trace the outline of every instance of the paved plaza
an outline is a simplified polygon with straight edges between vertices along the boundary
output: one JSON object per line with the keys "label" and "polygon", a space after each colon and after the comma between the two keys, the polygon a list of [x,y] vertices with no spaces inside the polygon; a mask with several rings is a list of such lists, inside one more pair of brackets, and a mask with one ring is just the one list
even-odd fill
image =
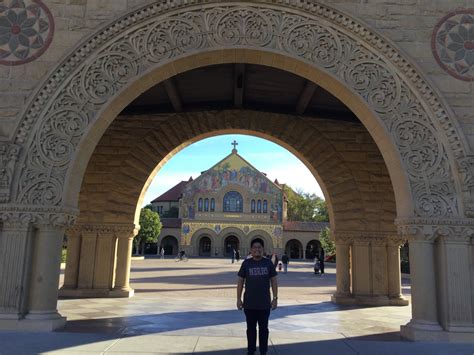
{"label": "paved plaza", "polygon": [[[65,299],[59,301],[59,311],[69,319],[66,327],[62,332],[34,334],[0,332],[0,355],[46,353],[85,354],[122,353],[245,354],[246,341],[244,314],[235,309],[235,282],[239,264],[232,264],[227,259],[191,259],[187,262],[176,262],[172,259],[161,259],[133,260],[131,281],[136,293],[132,299]],[[359,307],[337,306],[329,302],[331,294],[335,291],[335,266],[328,265],[325,276],[313,275],[311,262],[292,262],[288,274],[279,274],[279,308],[272,313],[270,319],[270,354],[474,354],[474,345],[464,344],[443,344],[413,343],[401,341],[399,335],[399,326],[410,321],[411,307]],[[403,279],[403,290],[405,297],[410,298],[409,281]]]}

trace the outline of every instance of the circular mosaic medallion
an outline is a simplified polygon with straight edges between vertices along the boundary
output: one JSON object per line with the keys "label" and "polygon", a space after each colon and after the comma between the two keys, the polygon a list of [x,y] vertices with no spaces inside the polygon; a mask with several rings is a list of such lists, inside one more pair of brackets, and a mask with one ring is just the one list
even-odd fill
{"label": "circular mosaic medallion", "polygon": [[433,32],[431,45],[433,53],[439,65],[451,75],[461,80],[468,81],[474,81],[474,9],[466,9],[453,12],[442,18],[436,26]]}
{"label": "circular mosaic medallion", "polygon": [[0,2],[0,64],[9,65],[18,65],[30,62],[42,55],[49,46],[52,40],[54,31],[54,23],[52,15],[48,8],[39,0],[12,0],[8,4]]}

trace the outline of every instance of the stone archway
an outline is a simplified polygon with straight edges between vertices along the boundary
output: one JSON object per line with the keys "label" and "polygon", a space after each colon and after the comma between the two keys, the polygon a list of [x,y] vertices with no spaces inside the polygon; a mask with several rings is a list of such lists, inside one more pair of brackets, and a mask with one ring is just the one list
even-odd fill
{"label": "stone archway", "polygon": [[303,251],[303,246],[301,242],[299,240],[295,239],[291,239],[286,243],[285,247],[285,251],[291,260],[292,259],[302,259],[304,258]]}
{"label": "stone archway", "polygon": [[240,249],[240,242],[238,237],[234,235],[229,235],[225,237],[224,242],[224,248],[223,253],[224,251],[224,256],[230,258],[234,254],[234,250],[236,251]]}
{"label": "stone archway", "polygon": [[320,244],[319,240],[312,240],[307,243],[306,248],[305,255],[305,259],[313,260],[315,257],[320,255],[321,251],[321,242]]}
{"label": "stone archway", "polygon": [[175,236],[168,235],[163,238],[160,245],[160,251],[162,247],[165,251],[165,255],[169,255],[174,256],[178,255],[179,249],[179,245],[178,241]]}
{"label": "stone archway", "polygon": [[[38,314],[50,314],[51,325],[58,319],[50,285],[54,285],[58,255],[53,263],[47,261],[47,250],[59,250],[57,239],[62,238],[66,226],[73,224],[79,202],[79,194],[90,157],[108,126],[131,100],[155,83],[197,66],[237,61],[274,66],[298,74],[320,85],[345,102],[363,123],[378,146],[386,164],[396,193],[397,222],[403,238],[410,238],[413,278],[414,318],[408,336],[423,335],[425,331],[440,331],[440,321],[445,330],[473,327],[472,313],[463,311],[473,308],[471,291],[458,285],[470,284],[469,246],[472,234],[472,200],[472,165],[455,121],[450,118],[434,92],[397,49],[355,20],[323,5],[299,3],[280,5],[247,2],[226,4],[212,3],[196,5],[191,1],[184,5],[176,1],[182,8],[176,11],[159,4],[149,5],[113,23],[78,48],[52,73],[26,110],[14,141],[8,147],[8,184],[2,198],[3,250],[17,250],[13,259],[25,260],[33,225],[38,246],[35,250],[34,266],[7,265],[0,277],[5,294],[0,301],[7,314],[28,315],[33,324]],[[334,226],[333,231],[337,245],[338,260],[344,260],[338,267],[338,296],[347,296],[349,291],[349,254],[352,249],[361,261],[367,250],[380,252],[384,247],[395,261],[400,238],[391,238],[393,246],[386,246],[388,234],[367,230],[344,230]],[[80,233],[84,250],[99,243],[101,248],[117,244],[118,255],[126,260],[135,229],[129,218],[115,219],[105,216],[102,221],[86,220]],[[29,266],[34,272],[30,286],[32,303],[26,307],[25,296],[15,293]],[[445,252],[447,262],[440,277],[432,274],[434,252]],[[126,288],[127,263],[118,264],[120,279],[119,288]],[[172,149],[164,149],[165,156],[192,140],[176,141]],[[430,292],[428,301],[424,289],[435,290],[437,286],[444,288],[445,293]],[[462,280],[453,279],[452,274],[461,275]],[[244,25],[235,28],[235,20]],[[356,265],[363,271],[366,265]]]}
{"label": "stone archway", "polygon": [[204,235],[199,238],[198,253],[199,256],[211,256],[212,254],[212,243],[211,238],[206,235]]}

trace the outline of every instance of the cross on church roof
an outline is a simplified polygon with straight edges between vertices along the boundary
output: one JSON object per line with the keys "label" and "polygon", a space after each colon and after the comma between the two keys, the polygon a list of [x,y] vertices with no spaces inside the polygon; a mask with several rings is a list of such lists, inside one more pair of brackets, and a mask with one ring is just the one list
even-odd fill
{"label": "cross on church roof", "polygon": [[232,151],[234,153],[238,152],[237,151],[236,147],[238,144],[235,139],[231,144],[234,147]]}

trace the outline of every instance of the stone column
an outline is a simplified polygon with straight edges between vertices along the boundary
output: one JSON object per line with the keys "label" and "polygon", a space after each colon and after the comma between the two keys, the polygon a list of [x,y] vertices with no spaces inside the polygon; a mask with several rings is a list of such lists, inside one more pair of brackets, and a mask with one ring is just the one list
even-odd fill
{"label": "stone column", "polygon": [[[77,289],[80,258],[81,242],[81,234],[79,229],[75,228],[71,228],[66,233],[68,238],[67,249],[66,267],[65,271],[64,284],[62,289]],[[62,293],[60,290],[60,294]]]}
{"label": "stone column", "polygon": [[336,292],[331,299],[333,303],[342,304],[353,304],[354,300],[351,295],[351,291],[350,289],[351,285],[350,278],[350,244],[348,240],[340,240],[336,239],[336,281],[337,285]]}
{"label": "stone column", "polygon": [[372,268],[370,251],[370,242],[369,238],[361,236],[354,238],[352,246],[352,275],[353,295],[356,299],[356,303],[366,304],[368,303],[367,299],[372,295],[371,289],[372,287],[371,281],[372,277]]}
{"label": "stone column", "polygon": [[130,279],[131,257],[132,252],[133,240],[138,231],[136,228],[128,233],[124,233],[118,236],[117,253],[116,273],[115,280],[115,286],[113,290],[110,294],[111,297],[132,297],[134,294],[134,290],[130,288],[129,279]]}
{"label": "stone column", "polygon": [[388,275],[388,293],[390,305],[398,305],[403,306],[408,305],[408,301],[402,296],[401,287],[400,255],[400,247],[403,246],[405,241],[403,239],[395,237],[388,238],[387,247],[387,253]]}
{"label": "stone column", "polygon": [[438,288],[442,288],[442,285],[437,285],[436,278],[436,272],[434,242],[436,236],[430,226],[399,225],[404,237],[408,238],[410,250],[411,293],[412,303],[412,318],[408,324],[401,327],[401,336],[413,340],[434,340],[439,339],[439,333],[442,329],[438,320],[438,298],[437,296]]}
{"label": "stone column", "polygon": [[468,341],[474,339],[474,314],[473,310],[474,304],[474,286],[471,282],[473,276],[471,255],[472,251],[471,238],[473,231],[466,231],[466,228],[461,228],[439,238],[437,246],[439,249],[438,253],[441,265],[438,271],[438,282],[443,285],[439,302],[440,322],[445,330],[451,332],[450,339],[457,341]]}
{"label": "stone column", "polygon": [[26,213],[4,216],[3,228],[0,235],[0,329],[4,328],[3,325],[8,328],[8,320],[17,320],[23,317],[26,311],[27,302],[29,266],[30,261],[32,234],[31,222],[32,217]]}
{"label": "stone column", "polygon": [[52,223],[46,224],[39,224],[35,239],[35,249],[33,254],[32,271],[30,286],[29,305],[29,311],[26,317],[29,329],[44,330],[52,330],[60,328],[65,325],[65,319],[58,313],[57,308],[58,291],[62,245],[65,232],[65,225]]}

